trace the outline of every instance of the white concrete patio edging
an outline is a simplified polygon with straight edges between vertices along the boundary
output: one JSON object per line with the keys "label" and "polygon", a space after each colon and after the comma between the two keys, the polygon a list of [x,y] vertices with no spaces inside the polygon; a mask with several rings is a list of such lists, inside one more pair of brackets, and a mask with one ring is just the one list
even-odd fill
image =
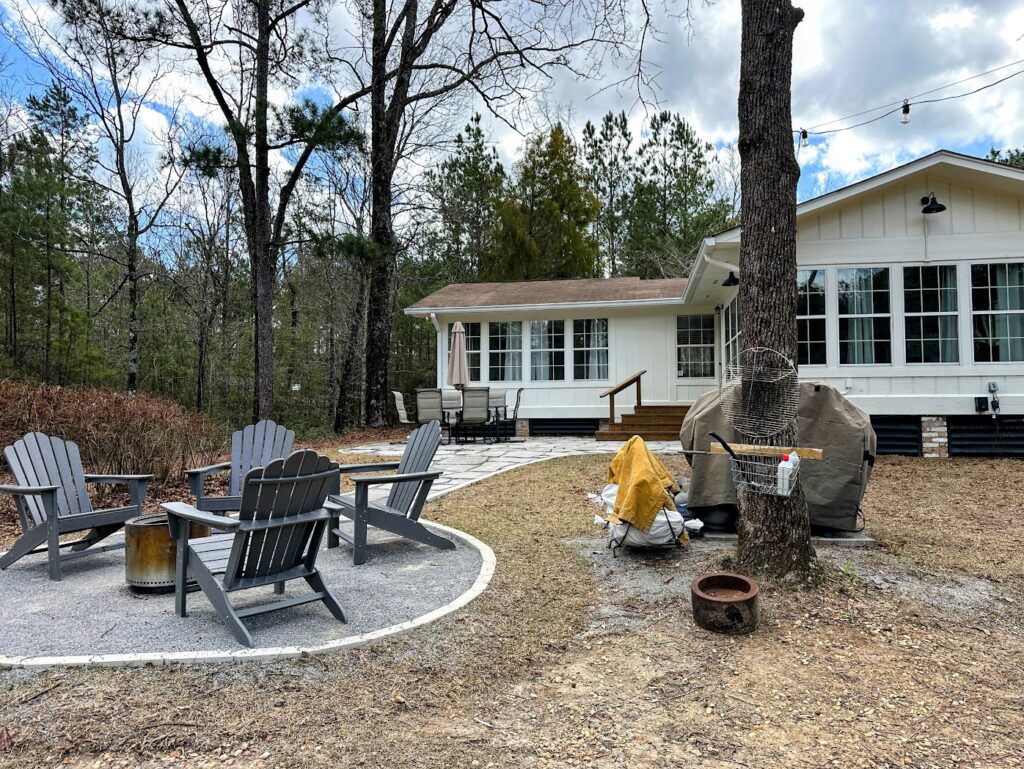
{"label": "white concrete patio edging", "polygon": [[408,621],[362,634],[349,636],[313,646],[266,647],[253,649],[176,652],[159,652],[63,656],[41,656],[33,657],[0,655],[0,668],[31,668],[97,666],[112,666],[116,667],[152,665],[258,661],[268,661],[295,658],[311,654],[354,648],[377,640],[402,634],[441,618],[466,606],[488,587],[496,567],[496,558],[493,551],[487,544],[464,532],[438,523],[424,521],[428,526],[457,538],[476,549],[480,553],[482,561],[480,570],[474,582],[468,590],[447,604]]}

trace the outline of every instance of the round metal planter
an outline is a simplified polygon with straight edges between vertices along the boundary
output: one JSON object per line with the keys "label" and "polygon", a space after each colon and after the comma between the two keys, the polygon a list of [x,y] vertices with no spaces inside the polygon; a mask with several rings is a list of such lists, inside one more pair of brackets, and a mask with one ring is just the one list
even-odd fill
{"label": "round metal planter", "polygon": [[[128,520],[125,525],[125,571],[127,584],[136,592],[170,592],[174,590],[176,544],[170,536],[166,516],[157,514],[141,516]],[[210,535],[210,528],[204,524],[191,523],[190,538],[202,537]]]}
{"label": "round metal planter", "polygon": [[742,575],[726,572],[715,572],[697,577],[691,584],[692,608],[695,623],[700,627],[713,632],[736,635],[753,633],[757,626],[759,613],[758,602],[759,587],[755,581]]}

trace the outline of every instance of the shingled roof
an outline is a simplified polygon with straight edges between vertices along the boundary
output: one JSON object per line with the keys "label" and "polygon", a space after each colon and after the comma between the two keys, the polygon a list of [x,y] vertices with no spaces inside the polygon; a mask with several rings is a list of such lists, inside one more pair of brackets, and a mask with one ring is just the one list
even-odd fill
{"label": "shingled roof", "polygon": [[644,280],[634,277],[621,278],[450,284],[406,308],[414,314],[443,309],[500,307],[586,303],[622,303],[681,299],[687,279],[664,279]]}

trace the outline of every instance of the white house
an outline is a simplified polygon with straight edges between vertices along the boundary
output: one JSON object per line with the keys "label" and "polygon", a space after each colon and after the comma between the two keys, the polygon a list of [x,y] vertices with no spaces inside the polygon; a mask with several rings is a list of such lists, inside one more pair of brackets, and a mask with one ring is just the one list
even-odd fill
{"label": "white house", "polygon": [[[1011,416],[1024,414],[1024,170],[943,150],[798,205],[799,370],[801,378],[828,381],[874,417],[883,447],[944,456],[948,438],[951,454],[1024,453],[1024,421]],[[687,280],[640,280],[635,278],[450,285],[405,310],[408,314],[431,319],[437,332],[437,382],[445,383],[449,329],[456,320],[466,325],[472,379],[490,387],[525,388],[519,419],[530,420],[530,429],[594,432],[597,420],[608,415],[608,403],[601,393],[642,371],[643,415],[632,416],[632,387],[619,394],[618,412],[626,411],[625,423],[611,432],[677,431],[680,416],[697,395],[717,385],[724,366],[741,348],[737,294],[740,227],[707,238]]]}

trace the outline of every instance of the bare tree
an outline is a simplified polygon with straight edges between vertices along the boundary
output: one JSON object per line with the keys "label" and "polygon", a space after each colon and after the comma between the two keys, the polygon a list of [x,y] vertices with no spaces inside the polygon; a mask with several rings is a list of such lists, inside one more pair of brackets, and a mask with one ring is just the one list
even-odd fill
{"label": "bare tree", "polygon": [[[742,45],[738,110],[742,192],[741,209],[742,227],[739,300],[743,310],[742,335],[745,346],[771,347],[793,361],[797,360],[796,292],[796,191],[800,170],[795,158],[791,125],[791,80],[794,31],[804,15],[787,0],[742,0]],[[789,497],[743,492],[739,495],[740,510],[738,560],[745,568],[773,577],[808,578],[815,566],[815,554],[810,539],[808,511],[800,484]],[[750,407],[769,415],[780,413],[785,406],[768,397]],[[784,445],[797,445],[795,424],[779,436]]]}
{"label": "bare tree", "polygon": [[[124,289],[128,297],[128,339],[126,385],[129,392],[139,388],[140,290],[146,275],[142,268],[144,239],[152,231],[182,177],[168,158],[175,145],[176,109],[163,103],[164,115],[153,111],[159,84],[165,73],[165,67],[146,45],[130,39],[138,20],[130,4],[104,0],[63,0],[54,4],[59,18],[45,21],[29,4],[21,9],[22,42],[26,50],[47,69],[52,78],[70,93],[90,117],[102,143],[97,162],[101,172],[90,181],[102,187],[117,207],[109,213],[121,242],[97,254],[117,263],[124,271],[123,281],[101,306],[101,310]],[[150,136],[153,126],[164,121],[166,127],[160,135]]]}

